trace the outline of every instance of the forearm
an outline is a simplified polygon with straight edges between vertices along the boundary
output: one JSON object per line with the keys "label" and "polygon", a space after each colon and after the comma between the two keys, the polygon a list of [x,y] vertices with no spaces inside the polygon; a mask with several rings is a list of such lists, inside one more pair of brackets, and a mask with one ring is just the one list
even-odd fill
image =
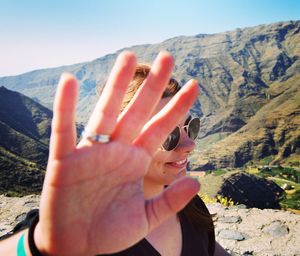
{"label": "forearm", "polygon": [[28,229],[25,230],[20,232],[8,238],[1,241],[0,242],[0,255],[12,256],[16,256],[17,255],[17,251],[18,245],[20,239],[23,234],[25,235],[24,240],[24,244],[23,244],[26,254],[26,256],[31,256],[31,255],[28,244]]}

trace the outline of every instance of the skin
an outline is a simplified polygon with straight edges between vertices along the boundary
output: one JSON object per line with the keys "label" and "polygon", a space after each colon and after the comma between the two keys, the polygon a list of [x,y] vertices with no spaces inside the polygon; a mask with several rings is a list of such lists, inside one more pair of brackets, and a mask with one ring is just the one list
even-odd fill
{"label": "skin", "polygon": [[[195,142],[189,138],[184,129],[181,129],[180,139],[176,148],[171,151],[166,151],[160,148],[155,153],[149,166],[149,169],[144,179],[144,193],[146,198],[151,198],[163,192],[165,185],[169,185],[179,178],[184,177],[186,173],[187,157],[190,152],[192,152],[195,147]],[[180,255],[182,248],[182,235],[180,223],[175,213],[163,223],[148,234],[146,238],[157,251],[162,255]],[[164,98],[159,103],[154,112],[157,113],[162,110],[167,103],[172,99],[170,98]],[[187,115],[177,126],[181,127],[184,125]]]}
{"label": "skin", "polygon": [[[180,139],[178,145],[174,150],[168,151],[163,150],[161,147],[156,151],[149,166],[148,172],[145,176],[144,181],[144,193],[146,198],[150,198],[160,193],[164,190],[165,185],[169,185],[177,179],[185,176],[186,170],[187,160],[187,156],[194,150],[195,146],[195,142],[188,137],[184,129],[181,129]],[[161,99],[159,103],[154,112],[157,113],[162,110],[171,99],[171,97]],[[182,121],[178,124],[179,128],[183,126],[187,117],[186,115]],[[184,161],[183,163],[179,163],[178,161]]]}
{"label": "skin", "polygon": [[[169,53],[161,52],[154,62],[150,74],[143,87],[128,108],[119,115],[120,106],[127,87],[134,74],[136,63],[136,59],[133,53],[124,52],[117,59],[102,95],[87,125],[88,130],[101,134],[111,134],[111,142],[104,144],[83,140],[76,146],[75,114],[78,91],[78,85],[74,77],[68,74],[62,75],[55,97],[49,158],[40,204],[40,220],[34,232],[34,240],[39,250],[46,255],[90,255],[110,253],[122,250],[134,244],[147,235],[166,220],[182,209],[199,190],[199,183],[195,180],[187,177],[183,177],[177,180],[165,190],[153,198],[145,198],[143,187],[143,180],[148,171],[152,160],[157,150],[167,136],[173,129],[182,120],[193,103],[198,93],[197,84],[194,80],[189,81],[180,92],[175,95],[160,112],[152,116],[168,81],[173,67],[173,60]],[[20,234],[0,243],[0,255],[14,255]],[[26,242],[27,256],[29,254]]]}
{"label": "skin", "polygon": [[[153,156],[147,173],[144,179],[144,190],[145,198],[151,198],[163,192],[165,188],[165,185],[169,185],[178,179],[185,177],[186,173],[187,157],[195,148],[195,142],[189,138],[184,129],[181,129],[180,139],[176,148],[171,151],[166,151],[159,148]],[[180,222],[175,213],[164,222],[147,235],[146,238],[157,251],[162,255],[180,255],[182,248],[182,236]],[[215,240],[215,256],[230,256],[220,244]],[[161,99],[154,112],[157,113],[162,110],[171,99],[172,98]],[[183,126],[188,115],[186,115],[182,121],[178,124],[179,128]],[[182,161],[185,160],[182,164],[177,162]]]}
{"label": "skin", "polygon": [[[176,180],[186,175],[186,168],[187,160],[182,163],[178,164],[178,161],[186,160],[188,155],[195,149],[195,142],[189,138],[184,129],[181,129],[180,139],[176,148],[171,151],[165,151],[160,148],[154,155],[150,164],[149,169],[144,179],[144,193],[146,198],[151,198],[161,193],[164,189],[165,185],[170,185]],[[164,222],[147,235],[146,238],[157,251],[162,255],[180,255],[182,248],[182,236],[180,222],[175,213]],[[230,254],[226,252],[224,248],[215,240],[215,256],[229,256]],[[165,105],[172,99],[170,98],[165,98],[160,101],[154,112],[157,113],[162,110]],[[178,126],[181,127],[184,125],[185,121],[188,116],[185,116]]]}

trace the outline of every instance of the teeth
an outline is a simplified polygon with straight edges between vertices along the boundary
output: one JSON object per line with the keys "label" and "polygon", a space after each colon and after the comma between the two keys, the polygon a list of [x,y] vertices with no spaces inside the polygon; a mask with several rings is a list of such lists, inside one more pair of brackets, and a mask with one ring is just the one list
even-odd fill
{"label": "teeth", "polygon": [[178,161],[175,163],[180,165],[186,162],[186,160],[180,160],[182,161]]}

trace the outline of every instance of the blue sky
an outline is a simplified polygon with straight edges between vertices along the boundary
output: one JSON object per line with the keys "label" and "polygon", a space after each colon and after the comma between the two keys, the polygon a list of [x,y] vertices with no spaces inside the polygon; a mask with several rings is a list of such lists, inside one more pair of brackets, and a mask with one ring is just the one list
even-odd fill
{"label": "blue sky", "polygon": [[172,37],[180,35],[194,35],[202,33],[214,33],[261,24],[266,24],[275,22],[300,19],[300,1],[296,0],[146,0],[60,0],[0,0],[0,76],[20,74],[31,70],[89,61],[122,48],[129,46],[148,43],[157,43]]}

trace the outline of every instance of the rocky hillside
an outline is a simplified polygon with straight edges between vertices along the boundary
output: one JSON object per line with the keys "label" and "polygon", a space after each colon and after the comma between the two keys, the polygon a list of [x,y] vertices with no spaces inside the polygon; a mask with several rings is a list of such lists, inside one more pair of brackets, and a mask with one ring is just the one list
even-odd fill
{"label": "rocky hillside", "polygon": [[[300,240],[300,216],[289,212],[277,210],[260,210],[256,208],[247,208],[242,205],[227,208],[217,203],[208,205],[209,211],[214,217],[215,224],[216,240],[233,255],[242,255],[247,256],[251,255],[268,256],[289,256],[300,255],[300,250],[299,246]],[[0,237],[11,231],[16,224],[25,219],[26,214],[29,210],[38,208],[39,202],[39,196],[28,196],[21,198],[4,197],[0,195]]]}
{"label": "rocky hillside", "polygon": [[48,147],[50,134],[52,113],[50,110],[29,98],[17,92],[10,91],[3,87],[0,87],[0,100],[1,104],[0,115],[0,193],[4,193],[15,192],[25,194],[40,191],[43,179],[43,173],[46,166],[48,155]]}
{"label": "rocky hillside", "polygon": [[253,208],[253,207],[261,209],[271,208],[274,209],[280,209],[279,198],[283,195],[284,190],[278,186],[275,182],[244,173],[235,173],[225,180],[217,193],[217,194],[227,198],[231,198],[234,202],[239,204],[243,204],[249,207]]}
{"label": "rocky hillside", "polygon": [[[204,137],[200,141],[200,155],[194,155],[194,163],[202,163],[202,169],[211,169],[212,166],[220,168],[231,166],[242,166],[247,163],[254,163],[266,159],[271,164],[286,164],[290,165],[297,162],[299,163],[300,151],[300,74],[291,78],[286,81],[273,83],[270,87],[265,90],[268,100],[243,126],[236,131],[222,136],[222,132]],[[204,143],[217,136],[221,139],[212,143],[201,148],[202,140]],[[222,129],[228,124],[225,120]]]}
{"label": "rocky hillside", "polygon": [[[289,21],[235,30],[217,34],[201,34],[194,36],[181,36],[170,39],[158,44],[134,46],[129,49],[137,54],[141,62],[152,62],[154,58],[161,49],[166,49],[174,55],[176,61],[174,73],[176,78],[183,83],[191,78],[199,79],[200,94],[193,110],[201,116],[202,128],[196,153],[192,157],[192,164],[197,166],[202,165],[204,170],[230,166],[235,167],[242,166],[247,163],[260,161],[266,159],[273,164],[277,163],[292,164],[299,163],[300,155],[300,129],[298,129],[300,121],[299,81],[300,75],[300,21]],[[78,120],[85,123],[96,101],[95,86],[103,83],[118,53],[117,52],[86,63],[52,69],[39,70],[17,76],[0,78],[0,85],[23,93],[38,100],[46,106],[51,106],[59,76],[64,71],[73,73],[81,83]]]}
{"label": "rocky hillside", "polygon": [[[51,129],[52,111],[28,97],[17,92],[9,90],[4,87],[0,87],[0,100],[1,104],[0,115],[0,193],[22,195],[35,193],[41,191],[43,180],[48,158],[49,144]],[[79,137],[83,128],[81,125],[77,125],[77,133]]]}
{"label": "rocky hillside", "polygon": [[216,240],[234,256],[248,256],[252,255],[263,256],[291,256],[300,255],[300,250],[299,246],[300,238],[300,216],[286,211],[266,209],[262,210],[255,208],[247,208],[242,205],[231,207],[225,207],[220,204],[207,205],[211,214],[214,214],[215,226]]}

